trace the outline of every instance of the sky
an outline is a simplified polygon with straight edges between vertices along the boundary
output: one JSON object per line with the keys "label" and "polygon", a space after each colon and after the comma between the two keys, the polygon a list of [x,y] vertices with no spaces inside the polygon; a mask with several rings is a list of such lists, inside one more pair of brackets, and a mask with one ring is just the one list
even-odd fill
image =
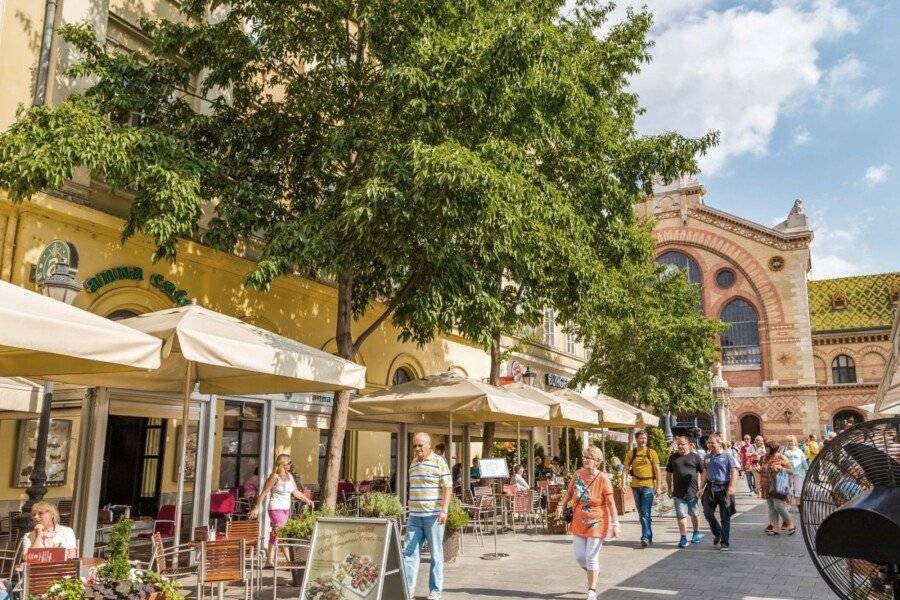
{"label": "sky", "polygon": [[900,88],[900,0],[620,0],[610,20],[621,20],[627,6],[647,6],[654,14],[652,60],[631,83],[647,113],[637,123],[642,134],[674,130],[693,136],[717,129],[721,136],[719,146],[702,159],[699,181],[706,187],[706,205],[770,226],[784,219],[796,198],[802,199],[814,232],[811,279],[900,270]]}

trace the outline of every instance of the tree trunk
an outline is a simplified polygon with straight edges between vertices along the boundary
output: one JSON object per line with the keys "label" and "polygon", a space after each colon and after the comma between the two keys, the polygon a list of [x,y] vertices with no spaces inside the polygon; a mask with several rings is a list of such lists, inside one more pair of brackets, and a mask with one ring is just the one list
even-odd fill
{"label": "tree trunk", "polygon": [[[496,386],[500,386],[500,345],[501,335],[499,331],[495,331],[493,335],[493,341],[490,350],[490,384]],[[484,424],[483,428],[482,445],[482,456],[488,458],[493,456],[493,447],[495,436],[496,424],[492,422]]]}
{"label": "tree trunk", "polygon": [[[331,425],[329,433],[323,485],[323,508],[334,509],[337,501],[337,490],[342,459],[343,445],[346,431],[351,391],[339,391],[335,396],[331,416]],[[336,328],[337,355],[348,360],[354,360],[356,352],[352,337],[352,312],[353,276],[344,274],[338,278],[338,306]]]}

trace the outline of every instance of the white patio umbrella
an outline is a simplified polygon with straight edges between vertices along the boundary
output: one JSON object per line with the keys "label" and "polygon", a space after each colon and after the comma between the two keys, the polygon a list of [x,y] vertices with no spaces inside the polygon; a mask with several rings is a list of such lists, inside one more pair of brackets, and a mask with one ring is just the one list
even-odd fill
{"label": "white patio umbrella", "polygon": [[[141,390],[183,392],[183,422],[186,427],[189,418],[190,396],[196,384],[204,394],[262,394],[359,389],[365,387],[365,367],[214,311],[193,304],[186,306],[154,312],[119,321],[119,324],[147,333],[162,341],[162,361],[159,369],[150,373],[110,373],[105,376],[106,386]],[[184,488],[187,436],[182,434],[179,454],[175,525],[175,538],[179,540]],[[81,378],[73,375],[63,380],[79,384]]]}
{"label": "white patio umbrella", "polygon": [[873,414],[877,417],[883,417],[887,416],[900,415],[900,404],[877,411],[875,403],[871,403],[858,406],[860,409]]}
{"label": "white patio umbrella", "polygon": [[601,397],[603,401],[635,415],[637,420],[636,425],[640,427],[649,426],[659,426],[660,418],[653,414],[605,394],[598,393],[598,397]]}
{"label": "white patio umbrella", "polygon": [[636,413],[630,412],[607,401],[605,396],[590,397],[571,389],[565,388],[552,393],[576,404],[597,411],[599,427],[635,427],[639,421]]}
{"label": "white patio umbrella", "polygon": [[159,339],[51,298],[5,282],[0,281],[0,376],[25,377],[49,377],[55,379],[60,375],[83,374],[88,385],[96,385],[106,379],[93,376],[99,373],[137,371],[159,368],[161,343]]}

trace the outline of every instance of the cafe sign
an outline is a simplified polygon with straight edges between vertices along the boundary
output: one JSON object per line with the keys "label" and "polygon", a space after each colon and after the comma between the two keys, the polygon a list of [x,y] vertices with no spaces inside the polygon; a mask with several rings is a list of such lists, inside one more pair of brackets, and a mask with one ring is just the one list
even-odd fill
{"label": "cafe sign", "polygon": [[[105,286],[118,281],[144,281],[144,271],[142,267],[134,266],[119,266],[106,269],[96,274],[84,282],[85,290],[89,293],[96,293]],[[178,287],[174,282],[167,280],[162,273],[152,273],[149,278],[150,285],[158,289],[176,305],[183,306],[190,304],[188,292]]]}
{"label": "cafe sign", "polygon": [[564,389],[562,388],[567,388],[572,379],[553,373],[545,373],[545,384],[550,387],[559,388]]}

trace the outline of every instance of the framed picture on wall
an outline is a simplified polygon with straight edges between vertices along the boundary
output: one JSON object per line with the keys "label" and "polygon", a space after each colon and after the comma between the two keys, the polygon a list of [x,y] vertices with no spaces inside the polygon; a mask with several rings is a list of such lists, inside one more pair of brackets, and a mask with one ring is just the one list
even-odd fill
{"label": "framed picture on wall", "polygon": [[[51,419],[47,445],[46,464],[47,486],[61,486],[65,484],[67,476],[72,427],[72,420],[66,419]],[[38,419],[20,420],[16,463],[13,486],[19,488],[27,488],[31,485],[30,477],[33,471],[36,454],[37,442]]]}
{"label": "framed picture on wall", "polygon": [[[198,425],[189,425],[186,449],[185,460],[186,465],[185,470],[185,481],[191,481],[195,479],[196,469],[196,463],[198,444]],[[178,472],[177,463],[179,456],[184,429],[184,425],[178,425],[177,443],[174,453],[176,466],[173,470],[172,480],[177,482],[178,478]]]}

